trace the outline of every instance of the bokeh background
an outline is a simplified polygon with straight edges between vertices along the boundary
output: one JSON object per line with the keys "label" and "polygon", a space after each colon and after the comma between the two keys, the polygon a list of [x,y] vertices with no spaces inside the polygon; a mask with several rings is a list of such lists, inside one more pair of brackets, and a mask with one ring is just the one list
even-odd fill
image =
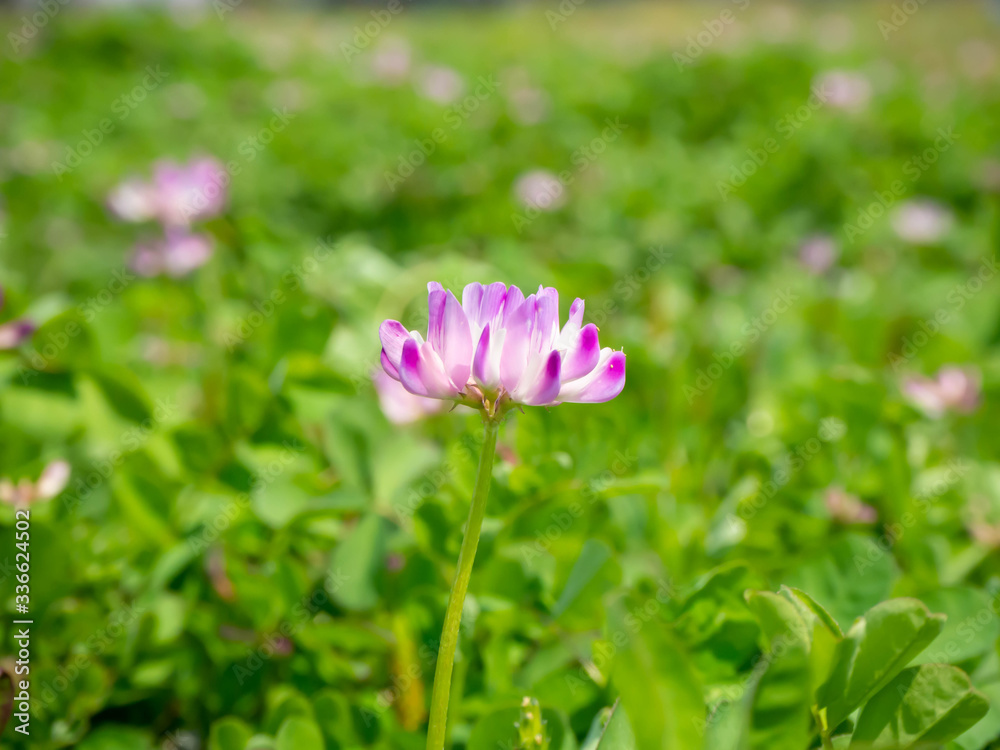
{"label": "bokeh background", "polygon": [[[14,650],[14,503],[31,504],[32,739],[4,730],[3,748],[122,750],[421,748],[437,642],[478,457],[479,417],[459,410],[400,425],[386,417],[372,382],[384,317],[425,326],[427,281],[457,290],[472,280],[558,287],[564,308],[581,296],[606,345],[626,350],[629,376],[623,395],[608,404],[526,409],[506,422],[463,629],[451,739],[457,748],[495,748],[525,694],[541,701],[557,749],[584,748],[595,717],[621,694],[638,733],[662,718],[658,697],[715,708],[743,690],[761,646],[741,592],[795,584],[811,592],[844,626],[884,598],[913,595],[949,617],[946,660],[964,667],[980,691],[999,703],[1000,477],[998,206],[1000,186],[1000,11],[994,3],[606,3],[566,0],[484,8],[395,2],[346,7],[272,5],[238,0],[162,5],[49,3],[0,7],[0,317],[0,433],[3,690],[8,690]],[[161,164],[203,158],[224,165],[218,208],[198,219],[188,265],[167,269],[164,228],[119,203]],[[624,613],[643,611],[646,658],[624,658],[610,637]],[[999,709],[953,745],[968,750],[998,746]],[[680,735],[699,747],[705,725],[682,715]]]}

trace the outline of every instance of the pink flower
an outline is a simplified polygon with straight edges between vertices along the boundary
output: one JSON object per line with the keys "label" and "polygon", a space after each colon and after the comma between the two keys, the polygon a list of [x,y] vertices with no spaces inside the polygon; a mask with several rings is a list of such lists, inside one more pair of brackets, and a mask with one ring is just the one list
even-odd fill
{"label": "pink flower", "polygon": [[902,239],[913,244],[923,245],[936,243],[948,233],[953,223],[953,215],[948,208],[932,200],[919,199],[903,202],[893,211],[890,221],[895,232]]}
{"label": "pink flower", "polygon": [[47,500],[55,497],[62,492],[69,480],[71,469],[69,463],[64,460],[56,460],[47,464],[42,471],[36,483],[27,478],[22,478],[16,485],[8,479],[0,479],[0,501],[19,507],[25,507],[38,500]]}
{"label": "pink flower", "polygon": [[872,89],[870,82],[864,75],[855,72],[840,70],[831,70],[817,76],[814,82],[814,86],[823,98],[824,102],[837,109],[856,111],[864,109],[871,99]]}
{"label": "pink flower", "polygon": [[833,238],[827,235],[814,235],[805,239],[799,249],[799,260],[813,275],[821,275],[827,271],[837,259],[838,253],[837,245]]}
{"label": "pink flower", "polygon": [[599,347],[597,326],[583,323],[584,301],[577,298],[571,306],[567,323],[559,329],[558,291],[540,286],[538,292],[525,298],[520,289],[498,282],[485,286],[476,282],[464,287],[462,302],[436,282],[428,283],[429,322],[426,341],[418,332],[407,331],[398,321],[388,320],[381,325],[382,363],[385,372],[412,394],[485,408],[490,414],[512,405],[555,405],[563,402],[594,403],[611,400],[622,391],[625,381],[625,353]]}
{"label": "pink flower", "polygon": [[180,229],[168,228],[163,238],[151,243],[140,244],[135,249],[129,265],[140,275],[150,277],[164,274],[176,278],[184,276],[206,263],[212,255],[213,247],[211,238],[205,234],[193,233]]}
{"label": "pink flower", "polygon": [[465,84],[460,74],[453,69],[445,66],[428,66],[422,70],[418,83],[418,89],[424,97],[439,104],[448,104],[459,98],[465,90]]}
{"label": "pink flower", "polygon": [[403,39],[396,38],[387,40],[372,54],[371,67],[374,78],[383,84],[391,86],[400,84],[409,76],[411,68],[411,52],[409,44]]}
{"label": "pink flower", "polygon": [[391,377],[383,370],[377,370],[372,377],[381,408],[387,419],[395,424],[406,424],[441,411],[446,407],[445,403],[439,400],[421,397],[410,393],[398,380]]}
{"label": "pink flower", "polygon": [[980,392],[980,376],[974,369],[948,366],[940,369],[934,378],[911,376],[904,381],[903,392],[910,402],[930,417],[939,418],[949,411],[968,413],[974,411],[979,404]]}
{"label": "pink flower", "polygon": [[131,222],[155,220],[167,227],[189,227],[193,222],[213,217],[222,211],[227,197],[226,185],[228,176],[223,166],[213,158],[197,158],[183,166],[167,160],[154,165],[153,180],[148,182],[134,177],[120,184],[108,197],[109,208],[121,220]]}
{"label": "pink flower", "polygon": [[845,524],[868,524],[875,523],[878,517],[875,509],[871,506],[862,502],[858,497],[847,492],[841,487],[831,486],[824,492],[824,501],[828,511],[835,521]]}
{"label": "pink flower", "polygon": [[527,208],[532,208],[542,211],[555,211],[565,203],[565,191],[562,183],[555,174],[543,169],[528,171],[520,176],[514,185],[514,192],[520,202]]}

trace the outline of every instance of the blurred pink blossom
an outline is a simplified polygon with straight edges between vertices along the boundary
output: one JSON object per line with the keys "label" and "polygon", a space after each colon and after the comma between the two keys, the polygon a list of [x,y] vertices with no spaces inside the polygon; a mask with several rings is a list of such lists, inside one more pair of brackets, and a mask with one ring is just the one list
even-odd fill
{"label": "blurred pink blossom", "polygon": [[208,235],[168,227],[163,238],[138,245],[134,250],[129,266],[140,275],[150,277],[163,274],[176,278],[184,276],[206,263],[213,253],[213,243]]}
{"label": "blurred pink blossom", "polygon": [[458,99],[465,90],[465,82],[459,73],[450,67],[437,65],[438,66],[427,66],[421,70],[417,84],[419,92],[426,98],[440,104],[448,104]]}
{"label": "blurred pink blossom", "polygon": [[554,211],[565,205],[565,190],[563,185],[556,175],[547,170],[537,169],[522,174],[517,180],[514,186],[515,195],[524,206],[542,211]]}
{"label": "blurred pink blossom", "polygon": [[379,368],[373,375],[373,381],[381,408],[387,419],[395,424],[404,424],[416,421],[426,416],[442,411],[446,406],[445,401],[418,396],[411,393],[397,380],[389,376],[383,369]]}
{"label": "blurred pink blossom", "polygon": [[385,40],[371,55],[371,68],[373,77],[382,84],[391,86],[398,85],[407,79],[410,75],[412,63],[410,46],[403,38],[393,38]]}
{"label": "blurred pink blossom", "polygon": [[192,160],[183,166],[171,161],[160,161],[154,167],[152,181],[132,177],[118,185],[109,196],[108,205],[113,214],[123,221],[136,222],[155,220],[167,227],[186,227],[197,221],[213,217],[222,211],[227,198],[227,172],[217,160],[205,157]]}
{"label": "blurred pink blossom", "polygon": [[25,507],[36,501],[52,499],[61,493],[67,484],[70,476],[71,470],[69,463],[60,459],[48,463],[43,469],[36,483],[27,478],[23,478],[16,484],[5,478],[0,480],[0,501],[19,507]]}
{"label": "blurred pink blossom", "polygon": [[824,494],[825,505],[833,520],[843,524],[868,524],[875,523],[878,517],[877,512],[873,507],[862,502],[857,496],[847,492],[842,487],[832,486],[827,488]]}
{"label": "blurred pink blossom", "polygon": [[816,275],[821,275],[831,268],[838,256],[839,252],[836,241],[829,235],[817,234],[806,238],[799,247],[799,260],[806,269]]}
{"label": "blurred pink blossom", "polygon": [[947,207],[929,199],[917,199],[903,202],[893,210],[890,220],[894,230],[901,239],[910,243],[919,245],[934,244],[943,238],[952,227],[954,220],[953,214]]}
{"label": "blurred pink blossom", "polygon": [[815,80],[813,88],[818,90],[827,104],[838,109],[856,111],[864,109],[870,101],[872,94],[872,88],[869,79],[861,74],[856,72],[841,70],[831,70],[818,75]]}
{"label": "blurred pink blossom", "polygon": [[981,379],[979,373],[973,369],[954,366],[947,366],[940,369],[934,378],[911,376],[904,381],[902,389],[904,394],[911,403],[929,416],[937,419],[950,411],[965,413],[973,412],[979,404],[981,389]]}

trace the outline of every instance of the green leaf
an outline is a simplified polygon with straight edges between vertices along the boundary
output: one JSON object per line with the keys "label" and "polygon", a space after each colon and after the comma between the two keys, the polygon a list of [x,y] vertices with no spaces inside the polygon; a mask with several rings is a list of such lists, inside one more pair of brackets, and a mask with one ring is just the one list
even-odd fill
{"label": "green leaf", "polygon": [[934,611],[944,613],[948,618],[940,635],[914,660],[913,664],[934,663],[958,663],[990,651],[1000,636],[1000,621],[992,609],[990,597],[983,591],[969,587],[956,587],[937,590],[922,596],[922,600]]}
{"label": "green leaf", "polygon": [[627,607],[623,599],[609,613],[610,640],[616,646],[621,643],[613,665],[612,681],[621,696],[621,704],[628,712],[638,747],[665,750],[682,750],[701,746],[701,730],[705,709],[699,681],[682,647],[669,633],[662,623],[654,619],[635,627],[633,612],[639,605]]}
{"label": "green leaf", "polygon": [[938,636],[943,626],[944,616],[931,614],[924,604],[914,599],[902,598],[884,602],[874,607],[855,623],[837,649],[833,673],[821,689],[818,697],[819,707],[827,707],[829,727],[834,728],[856,708],[860,706],[889,682]]}
{"label": "green leaf", "polygon": [[841,626],[848,625],[870,608],[887,598],[890,594],[896,574],[896,568],[891,554],[887,554],[871,540],[855,534],[850,534],[841,538],[827,549],[821,556],[796,567],[791,572],[788,582],[790,586],[810,592],[815,600],[822,603],[825,608]]}
{"label": "green leaf", "polygon": [[810,635],[809,628],[794,604],[783,596],[770,592],[747,592],[748,604],[759,620],[768,645],[768,651],[757,668],[765,670],[753,684],[750,697],[749,747],[762,750],[800,750],[808,744],[810,732],[812,697],[809,656]]}
{"label": "green leaf", "polygon": [[208,750],[245,750],[247,744],[252,736],[252,731],[243,721],[234,717],[227,717],[213,723],[209,735]]}
{"label": "green leaf", "polygon": [[90,371],[90,376],[101,391],[111,408],[120,416],[128,420],[138,423],[142,423],[152,418],[152,411],[149,401],[138,378],[130,372],[119,368],[115,370],[106,369]]}
{"label": "green leaf", "polygon": [[620,704],[620,700],[611,708],[611,712],[602,732],[596,750],[635,750],[637,746],[632,728],[624,708]]}
{"label": "green leaf", "polygon": [[383,519],[375,513],[363,517],[349,535],[334,551],[331,560],[331,572],[341,583],[333,592],[333,597],[341,606],[351,610],[363,610],[373,608],[378,602],[377,577],[384,567],[385,527]]}
{"label": "green leaf", "polygon": [[926,664],[904,670],[872,698],[861,712],[850,747],[881,748],[904,750],[918,746],[924,747],[950,741],[977,723],[987,712],[989,705],[985,697],[973,689],[967,675],[959,669],[948,665]]}
{"label": "green leaf", "polygon": [[603,542],[589,538],[581,549],[580,554],[573,567],[558,600],[552,610],[552,616],[557,619],[573,602],[594,578],[605,564],[612,556],[610,548]]}
{"label": "green leaf", "polygon": [[776,641],[783,643],[794,641],[806,645],[810,643],[810,635],[808,626],[795,605],[785,597],[771,592],[747,591],[746,596],[748,605],[759,621],[769,647],[773,649]]}
{"label": "green leaf", "polygon": [[276,750],[325,750],[325,744],[320,729],[313,721],[300,717],[290,717],[283,722],[276,736]]}

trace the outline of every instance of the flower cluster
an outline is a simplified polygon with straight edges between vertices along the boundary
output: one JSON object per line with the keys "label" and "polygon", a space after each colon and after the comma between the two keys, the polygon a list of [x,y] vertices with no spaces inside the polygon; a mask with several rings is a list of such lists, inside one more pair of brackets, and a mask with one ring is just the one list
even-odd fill
{"label": "flower cluster", "polygon": [[214,244],[208,235],[192,231],[192,223],[213,217],[222,211],[226,201],[226,174],[221,164],[210,158],[198,158],[184,165],[164,161],[154,165],[152,181],[132,178],[120,184],[109,196],[108,205],[113,214],[123,221],[136,222],[157,221],[164,231],[161,237],[136,245],[130,265],[139,275],[150,276],[165,274],[174,277],[184,276],[205,263],[211,256]]}
{"label": "flower cluster", "polygon": [[975,410],[979,404],[981,388],[979,373],[972,369],[951,366],[947,366],[940,369],[934,378],[915,376],[908,377],[903,384],[903,393],[911,403],[930,417],[939,418],[947,412],[969,413]]}
{"label": "flower cluster", "polygon": [[513,405],[555,405],[563,402],[594,403],[611,400],[623,390],[625,379],[625,353],[600,346],[595,324],[583,325],[584,301],[576,298],[570,308],[568,321],[560,329],[558,291],[540,286],[538,292],[525,297],[519,288],[498,282],[486,286],[475,282],[465,287],[461,301],[435,281],[428,284],[429,323],[426,338],[393,320],[384,321],[379,330],[382,347],[381,361],[385,372],[412,394],[431,399],[449,400],[484,409],[491,418]]}

